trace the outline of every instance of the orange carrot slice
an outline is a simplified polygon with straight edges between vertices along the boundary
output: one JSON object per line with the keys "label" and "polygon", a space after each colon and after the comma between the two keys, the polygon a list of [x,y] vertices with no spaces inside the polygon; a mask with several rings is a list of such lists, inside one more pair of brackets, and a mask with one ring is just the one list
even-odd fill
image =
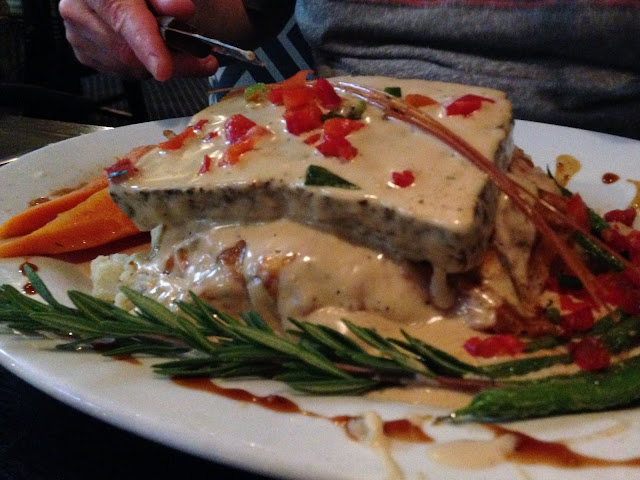
{"label": "orange carrot slice", "polygon": [[30,255],[39,255],[56,254],[81,250],[101,245],[139,233],[138,229],[129,218],[125,216],[109,196],[108,188],[103,188],[70,210],[61,213],[53,220],[42,227],[26,235],[10,239],[0,244],[0,258]]}
{"label": "orange carrot slice", "polygon": [[11,218],[2,225],[0,225],[0,239],[14,237],[31,233],[54,219],[61,213],[74,207],[98,191],[108,187],[108,180],[105,176],[93,179],[85,185],[64,195],[46,202],[35,205],[20,213]]}
{"label": "orange carrot slice", "polygon": [[[102,176],[92,180],[85,185],[66,194],[43,203],[33,206],[9,219],[4,224],[0,225],[0,239],[15,237],[28,234],[42,227],[54,219],[61,213],[70,209],[76,206],[97,192],[107,187],[109,182],[106,176]],[[139,158],[150,150],[154,146],[150,145],[148,146],[142,146],[133,148],[123,159],[128,159],[135,163]]]}

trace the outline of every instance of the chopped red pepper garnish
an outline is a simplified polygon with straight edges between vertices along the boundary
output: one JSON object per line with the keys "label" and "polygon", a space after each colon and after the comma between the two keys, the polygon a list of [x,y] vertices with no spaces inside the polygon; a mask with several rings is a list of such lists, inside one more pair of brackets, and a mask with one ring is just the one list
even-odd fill
{"label": "chopped red pepper garnish", "polygon": [[587,207],[581,196],[578,194],[573,194],[567,201],[567,214],[576,222],[578,226],[588,231],[590,230],[590,221]]}
{"label": "chopped red pepper garnish", "polygon": [[202,130],[205,124],[208,123],[208,119],[202,119],[197,122],[197,123],[193,125],[193,130],[196,132]]}
{"label": "chopped red pepper garnish", "polygon": [[333,110],[339,107],[342,101],[341,99],[330,82],[323,78],[319,78],[314,84],[312,88],[315,95],[323,108],[330,110]]}
{"label": "chopped red pepper garnish", "polygon": [[606,347],[600,339],[590,336],[586,336],[577,343],[570,344],[569,349],[574,363],[584,370],[591,371],[601,370],[608,367],[611,361],[610,357],[610,353]]}
{"label": "chopped red pepper garnish", "polygon": [[225,167],[234,165],[238,163],[241,155],[249,151],[253,150],[255,143],[257,139],[254,137],[249,137],[229,146],[225,152],[222,158],[218,163],[218,167]]}
{"label": "chopped red pepper garnish", "polygon": [[113,182],[117,183],[122,181],[137,173],[138,171],[129,158],[123,158],[125,159],[120,159],[114,164],[104,169],[106,173],[108,179]]}
{"label": "chopped red pepper garnish", "polygon": [[259,125],[255,125],[248,129],[242,137],[228,147],[223,156],[218,163],[218,167],[224,167],[234,165],[239,162],[241,155],[254,149],[257,142],[261,138],[271,134],[271,132],[266,128]]}
{"label": "chopped red pepper garnish", "polygon": [[176,150],[180,149],[184,145],[186,141],[192,137],[195,137],[195,133],[192,126],[189,126],[182,132],[172,137],[166,141],[158,144],[159,147],[164,150]]}
{"label": "chopped red pepper garnish", "polygon": [[364,123],[357,120],[335,117],[326,120],[323,125],[323,132],[325,136],[338,137],[344,137],[364,127]]}
{"label": "chopped red pepper garnish", "polygon": [[272,87],[268,92],[267,96],[270,102],[275,105],[282,105],[283,103],[283,91],[282,87]]}
{"label": "chopped red pepper garnish", "polygon": [[315,96],[312,88],[306,85],[283,89],[283,104],[286,110],[294,110],[310,104],[314,102]]}
{"label": "chopped red pepper garnish", "polygon": [[309,131],[313,130],[322,126],[322,111],[316,104],[309,104],[297,109],[285,112],[284,117],[288,131],[292,134],[296,136]]}
{"label": "chopped red pepper garnish", "polygon": [[351,160],[357,155],[358,151],[345,137],[339,136],[324,136],[322,142],[315,148],[325,156],[333,156],[342,158],[346,160]]}
{"label": "chopped red pepper garnish", "polygon": [[203,141],[208,142],[215,138],[219,136],[219,132],[215,131],[211,131],[213,132],[208,132],[203,139]]}
{"label": "chopped red pepper garnish", "polygon": [[228,142],[233,145],[243,140],[249,130],[258,124],[256,123],[245,116],[241,114],[235,114],[228,118],[224,125],[225,137]]}
{"label": "chopped red pepper garnish", "polygon": [[637,213],[636,208],[630,207],[624,210],[612,210],[604,214],[604,219],[608,222],[619,222],[627,226],[631,227],[635,220]]}
{"label": "chopped red pepper garnish", "polygon": [[626,277],[626,270],[623,272],[611,272],[597,275],[597,280],[603,292],[603,300],[610,304],[618,307],[624,312],[628,314],[636,314],[640,313],[640,290]]}
{"label": "chopped red pepper garnish", "polygon": [[589,330],[593,326],[595,319],[591,306],[586,304],[581,308],[570,313],[563,315],[561,321],[561,325],[564,335],[568,336]]}
{"label": "chopped red pepper garnish", "polygon": [[626,237],[629,247],[629,255],[631,262],[635,265],[640,265],[640,231],[636,230],[632,230]]}
{"label": "chopped red pepper garnish", "polygon": [[357,155],[358,151],[346,138],[346,136],[364,127],[366,125],[360,121],[344,118],[334,117],[325,121],[323,125],[323,133],[322,142],[318,145],[317,150],[325,156],[332,156],[339,157],[345,160],[351,160]]}
{"label": "chopped red pepper garnish", "polygon": [[397,186],[401,188],[406,188],[414,184],[415,180],[415,176],[411,170],[405,170],[401,172],[392,172],[392,183]]}
{"label": "chopped red pepper garnish", "polygon": [[198,175],[202,175],[210,171],[212,160],[210,156],[205,154],[203,160],[201,167],[198,173]]}
{"label": "chopped red pepper garnish", "polygon": [[602,230],[601,235],[602,239],[610,248],[616,252],[621,253],[625,253],[631,251],[631,245],[628,237],[624,235],[617,230],[613,228],[609,228]]}
{"label": "chopped red pepper garnish", "polygon": [[308,145],[313,145],[317,143],[321,138],[322,137],[321,133],[313,133],[308,136],[304,139],[304,143]]}
{"label": "chopped red pepper garnish", "polygon": [[446,111],[447,115],[460,115],[467,116],[481,108],[483,102],[496,103],[493,99],[472,94],[467,94],[457,99],[446,107]]}
{"label": "chopped red pepper garnish", "polygon": [[508,355],[514,356],[522,352],[525,348],[525,344],[519,340],[515,335],[497,334],[485,338],[473,337],[466,341],[464,345],[465,350],[471,355],[486,358]]}
{"label": "chopped red pepper garnish", "polygon": [[420,94],[408,94],[405,98],[406,103],[416,108],[438,104],[439,103],[430,97]]}
{"label": "chopped red pepper garnish", "polygon": [[184,144],[191,138],[196,137],[196,132],[201,130],[208,120],[204,119],[191,126],[186,127],[184,131],[172,137],[166,141],[158,144],[159,147],[164,150],[177,150],[183,147]]}
{"label": "chopped red pepper garnish", "polygon": [[283,92],[288,89],[306,85],[307,78],[308,74],[313,72],[310,70],[303,70],[296,73],[296,74],[280,83],[275,86],[271,87],[268,93],[268,98],[270,102],[276,105],[283,105]]}

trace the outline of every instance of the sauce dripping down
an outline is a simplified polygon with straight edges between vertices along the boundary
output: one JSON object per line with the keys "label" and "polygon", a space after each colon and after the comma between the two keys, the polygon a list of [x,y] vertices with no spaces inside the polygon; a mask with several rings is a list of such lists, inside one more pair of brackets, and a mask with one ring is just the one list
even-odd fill
{"label": "sauce dripping down", "polygon": [[132,365],[142,365],[142,362],[138,359],[131,355],[122,355],[113,357],[116,360],[131,364]]}
{"label": "sauce dripping down", "polygon": [[[173,378],[172,381],[176,384],[183,387],[215,394],[230,399],[255,404],[270,410],[282,413],[298,414],[318,418],[323,418],[342,428],[347,436],[353,440],[357,440],[356,436],[349,429],[350,422],[357,420],[361,417],[342,415],[328,417],[302,409],[294,402],[280,395],[273,395],[259,396],[243,389],[222,387],[205,378]],[[427,443],[433,440],[419,426],[406,419],[384,421],[383,432],[386,437],[401,441],[413,443]]]}
{"label": "sauce dripping down", "polygon": [[602,182],[606,184],[611,184],[616,182],[620,179],[619,175],[609,172],[606,173],[602,175]]}
{"label": "sauce dripping down", "polygon": [[636,193],[633,199],[630,204],[630,206],[636,208],[636,209],[640,208],[640,181],[628,179],[627,181],[633,184],[636,188]]}
{"label": "sauce dripping down", "polygon": [[26,266],[30,267],[33,271],[38,271],[38,269],[37,265],[34,264],[29,262],[25,262],[21,264],[19,268],[19,272],[24,276],[26,276],[25,268]]}
{"label": "sauce dripping down", "polygon": [[580,171],[581,167],[580,161],[570,155],[563,154],[558,156],[556,159],[556,168],[554,178],[562,187],[566,187],[575,174],[576,174]]}
{"label": "sauce dripping down", "polygon": [[[33,295],[37,294],[35,289],[31,282],[27,282],[22,288],[23,293],[27,295]],[[38,266],[29,262],[25,262],[20,265],[19,270],[22,276],[26,276],[25,266],[29,266],[33,271],[38,271]]]}

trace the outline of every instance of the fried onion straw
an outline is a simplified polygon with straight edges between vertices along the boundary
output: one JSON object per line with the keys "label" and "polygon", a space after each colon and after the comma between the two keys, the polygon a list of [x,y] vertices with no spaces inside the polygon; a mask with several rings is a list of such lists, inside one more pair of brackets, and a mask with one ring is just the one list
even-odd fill
{"label": "fried onion straw", "polygon": [[606,303],[602,300],[604,292],[595,277],[578,256],[549,225],[539,211],[519,194],[520,186],[512,180],[500,169],[466,141],[451,131],[435,119],[416,108],[409,105],[398,97],[391,97],[379,91],[342,81],[337,81],[336,85],[340,88],[349,92],[380,108],[389,116],[410,124],[437,138],[465,157],[474,165],[489,176],[495,185],[510,198],[519,210],[532,221],[538,230],[555,248],[567,266],[581,281],[585,289],[598,306],[606,308]]}

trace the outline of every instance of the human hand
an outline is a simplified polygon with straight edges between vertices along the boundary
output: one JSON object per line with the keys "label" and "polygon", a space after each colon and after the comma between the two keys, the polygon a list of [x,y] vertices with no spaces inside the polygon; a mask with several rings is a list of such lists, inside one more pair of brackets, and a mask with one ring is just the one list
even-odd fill
{"label": "human hand", "polygon": [[59,10],[65,24],[66,36],[80,62],[99,71],[116,73],[125,77],[144,78],[150,74],[158,80],[163,81],[175,76],[205,76],[213,74],[218,68],[218,61],[212,56],[201,59],[182,53],[169,52],[159,32],[156,16],[166,15],[187,20],[194,12],[196,6],[189,0],[60,0]]}

